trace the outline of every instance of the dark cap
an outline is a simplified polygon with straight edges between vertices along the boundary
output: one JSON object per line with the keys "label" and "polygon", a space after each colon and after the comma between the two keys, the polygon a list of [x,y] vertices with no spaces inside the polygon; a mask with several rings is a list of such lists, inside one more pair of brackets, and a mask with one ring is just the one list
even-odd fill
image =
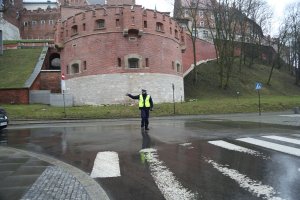
{"label": "dark cap", "polygon": [[142,92],[148,92],[144,89],[142,89]]}

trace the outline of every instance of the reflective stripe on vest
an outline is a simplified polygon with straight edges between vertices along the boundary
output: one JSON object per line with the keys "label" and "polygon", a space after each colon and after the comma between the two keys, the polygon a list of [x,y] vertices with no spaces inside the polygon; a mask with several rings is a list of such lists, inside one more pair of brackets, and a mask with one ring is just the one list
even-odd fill
{"label": "reflective stripe on vest", "polygon": [[[145,107],[150,108],[150,95],[147,95],[145,101]],[[144,100],[142,95],[140,95],[139,98],[139,106],[140,108],[144,107]]]}

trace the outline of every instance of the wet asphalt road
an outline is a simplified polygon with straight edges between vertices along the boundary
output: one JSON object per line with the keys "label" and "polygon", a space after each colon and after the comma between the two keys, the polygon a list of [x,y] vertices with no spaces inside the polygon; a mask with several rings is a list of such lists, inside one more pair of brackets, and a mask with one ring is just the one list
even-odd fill
{"label": "wet asphalt road", "polygon": [[[216,119],[194,118],[150,119],[150,131],[145,132],[140,128],[138,120],[109,120],[73,123],[37,124],[9,128],[1,135],[2,145],[5,140],[5,145],[44,154],[49,155],[77,167],[87,173],[92,172],[96,157],[98,152],[115,152],[119,155],[120,177],[109,177],[95,178],[107,193],[110,198],[115,200],[128,199],[212,199],[216,200],[223,199],[229,200],[281,199],[298,200],[300,188],[300,156],[283,153],[273,149],[266,148],[266,143],[260,146],[236,139],[246,138],[257,139],[264,142],[273,142],[283,148],[288,147],[287,151],[295,152],[300,148],[300,144],[276,140],[262,136],[279,136],[300,141],[299,127],[293,127],[287,126],[245,122],[235,122]],[[240,147],[234,150],[227,149],[229,143],[235,147]]]}

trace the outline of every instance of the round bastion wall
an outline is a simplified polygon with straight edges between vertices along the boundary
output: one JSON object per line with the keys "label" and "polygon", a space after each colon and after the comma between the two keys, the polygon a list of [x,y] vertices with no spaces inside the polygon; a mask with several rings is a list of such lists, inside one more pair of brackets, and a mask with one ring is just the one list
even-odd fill
{"label": "round bastion wall", "polygon": [[151,10],[145,10],[140,6],[134,7],[134,11],[130,5],[122,7],[122,9],[113,7],[101,8],[91,11],[86,11],[70,17],[56,26],[56,44],[61,50],[61,69],[66,78],[65,82],[67,90],[66,92],[72,95],[74,100],[74,105],[87,105],[118,104],[129,103],[133,102],[130,98],[125,96],[126,93],[139,94],[142,88],[147,90],[152,97],[155,103],[166,102],[173,102],[173,91],[172,86],[174,83],[174,98],[176,102],[184,101],[184,95],[182,56],[185,39],[185,33],[181,27],[168,16],[163,13],[155,12]]}
{"label": "round bastion wall", "polygon": [[173,93],[172,84],[174,84],[174,98],[176,102],[184,101],[184,91],[183,78],[178,76],[165,74],[151,73],[124,73],[122,74],[112,74],[94,75],[74,78],[72,79],[66,80],[66,93],[72,94],[75,105],[90,105],[113,104],[118,104],[131,103],[135,101],[124,95],[128,93],[133,95],[137,95],[141,93],[141,89],[146,89],[148,93],[152,96],[154,103],[171,102],[173,101]]}

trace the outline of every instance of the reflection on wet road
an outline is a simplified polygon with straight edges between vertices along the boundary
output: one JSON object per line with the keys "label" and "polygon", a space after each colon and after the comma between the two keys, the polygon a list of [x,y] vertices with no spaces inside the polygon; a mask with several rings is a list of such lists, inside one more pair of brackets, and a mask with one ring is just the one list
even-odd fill
{"label": "reflection on wet road", "polygon": [[201,199],[228,199],[232,200],[249,199],[284,199],[295,200],[299,199],[300,183],[300,140],[298,130],[282,126],[277,126],[248,123],[237,123],[225,121],[215,121],[195,119],[157,120],[152,119],[150,131],[141,130],[138,120],[123,120],[102,121],[86,123],[65,123],[49,125],[35,125],[8,129],[5,134],[1,135],[1,144],[49,155],[75,166],[89,174],[103,187],[111,199]]}

